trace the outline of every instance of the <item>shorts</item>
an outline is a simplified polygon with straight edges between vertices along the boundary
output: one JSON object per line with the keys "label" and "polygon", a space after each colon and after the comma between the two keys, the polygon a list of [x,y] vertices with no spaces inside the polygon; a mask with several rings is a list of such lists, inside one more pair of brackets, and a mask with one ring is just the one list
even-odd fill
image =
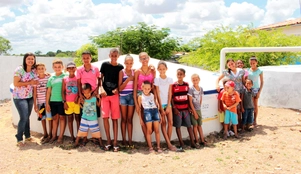
{"label": "shorts", "polygon": [[74,114],[80,114],[80,105],[75,103],[76,102],[66,102],[68,106],[68,110],[65,110],[65,114],[69,115]]}
{"label": "shorts", "polygon": [[125,96],[121,96],[119,97],[120,103],[120,105],[127,106],[134,106],[134,100],[132,92],[131,94],[129,94]]}
{"label": "shorts", "polygon": [[192,118],[191,119],[191,124],[194,126],[202,126],[202,117],[201,110],[196,110],[196,111],[198,115],[198,119],[197,120],[195,119],[193,114],[192,113],[190,117]]}
{"label": "shorts", "polygon": [[237,125],[238,123],[237,113],[234,113],[228,110],[227,111],[226,109],[225,114],[224,124],[229,124],[230,122],[234,125]]}
{"label": "shorts", "polygon": [[224,123],[225,116],[225,112],[218,112],[218,115],[220,123]]}
{"label": "shorts", "polygon": [[[166,109],[168,105],[166,104],[162,104],[162,108],[165,110]],[[171,106],[171,105],[170,104],[170,106]]]}
{"label": "shorts", "polygon": [[43,107],[45,111],[41,113],[42,115],[41,121],[42,120],[46,120],[44,119],[51,120],[52,120],[52,117],[51,112],[47,112],[45,106],[47,105],[44,103],[40,104],[37,104],[38,109],[40,112],[42,108],[43,110]]}
{"label": "shorts", "polygon": [[254,108],[249,108],[251,109],[245,109],[245,110],[242,115],[242,124],[244,125],[249,124],[253,124],[253,118]]}
{"label": "shorts", "polygon": [[116,95],[102,97],[101,100],[101,108],[102,116],[103,118],[107,118],[110,117],[110,113],[112,119],[119,119],[120,117],[120,110],[119,99],[119,95],[118,95],[114,94]]}
{"label": "shorts", "polygon": [[260,88],[252,88],[252,91],[256,94],[259,92]]}
{"label": "shorts", "polygon": [[91,132],[91,136],[94,138],[100,138],[101,136],[100,130],[98,122],[98,120],[88,120],[84,118],[82,118],[80,124],[80,125],[77,136],[80,137],[86,137],[88,136],[88,132],[89,128]]}
{"label": "shorts", "polygon": [[183,111],[179,111],[179,115],[173,114],[173,126],[177,128],[180,128],[182,126],[187,127],[191,127],[191,123],[190,114],[188,110],[181,110]]}
{"label": "shorts", "polygon": [[145,123],[150,122],[160,121],[159,112],[158,113],[158,108],[146,108],[148,109],[144,109],[144,119]]}
{"label": "shorts", "polygon": [[54,116],[58,114],[59,115],[64,116],[65,114],[64,107],[64,103],[60,101],[60,102],[53,101],[53,103],[51,100],[50,105],[51,111],[51,115]]}

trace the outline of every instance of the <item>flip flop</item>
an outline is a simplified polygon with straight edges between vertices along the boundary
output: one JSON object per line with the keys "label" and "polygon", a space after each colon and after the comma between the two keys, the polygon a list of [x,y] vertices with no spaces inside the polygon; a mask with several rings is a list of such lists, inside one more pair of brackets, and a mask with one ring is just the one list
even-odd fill
{"label": "flip flop", "polygon": [[105,151],[109,151],[111,149],[111,145],[105,145],[104,148]]}
{"label": "flip flop", "polygon": [[24,147],[25,145],[26,144],[22,142],[24,141],[18,141],[16,145],[16,146],[20,147]]}
{"label": "flip flop", "polygon": [[113,152],[117,152],[121,149],[117,146],[114,146],[113,148]]}
{"label": "flip flop", "polygon": [[149,148],[149,153],[153,153],[154,151],[154,149],[153,148]]}
{"label": "flip flop", "polygon": [[177,148],[176,147],[172,145],[172,146],[167,148],[171,151],[177,151]]}
{"label": "flip flop", "polygon": [[182,146],[178,147],[180,148],[177,148],[176,152],[185,152]]}
{"label": "flip flop", "polygon": [[159,147],[158,146],[157,151],[158,153],[162,153],[164,151]]}

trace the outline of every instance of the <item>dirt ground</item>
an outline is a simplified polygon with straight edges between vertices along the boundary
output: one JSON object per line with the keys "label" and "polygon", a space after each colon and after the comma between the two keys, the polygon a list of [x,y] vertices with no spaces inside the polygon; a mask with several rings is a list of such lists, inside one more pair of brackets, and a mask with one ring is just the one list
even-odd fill
{"label": "dirt ground", "polygon": [[[135,143],[135,150],[123,150],[119,152],[105,152],[95,146],[90,142],[84,147],[72,149],[69,138],[65,138],[64,145],[50,144],[40,145],[40,139],[43,134],[33,133],[34,141],[28,143],[23,147],[17,147],[15,138],[16,128],[12,124],[10,107],[12,102],[0,103],[0,128],[1,132],[0,155],[0,173],[228,173],[301,173],[301,132],[300,134],[301,116],[300,111],[296,111],[288,109],[280,109],[260,107],[259,112],[259,126],[250,132],[240,134],[242,138],[238,140],[230,138],[226,141],[220,138],[218,134],[214,134],[207,136],[208,146],[198,149],[191,149],[186,147],[185,152],[171,152],[166,150],[162,153],[153,153],[149,154],[145,143]],[[176,146],[178,142],[173,142]]]}

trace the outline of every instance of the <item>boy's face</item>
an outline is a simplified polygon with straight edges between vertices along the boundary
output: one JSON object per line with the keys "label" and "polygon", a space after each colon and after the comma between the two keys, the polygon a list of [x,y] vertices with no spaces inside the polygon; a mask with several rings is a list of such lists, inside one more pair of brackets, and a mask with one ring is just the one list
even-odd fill
{"label": "boy's face", "polygon": [[86,98],[90,98],[91,96],[91,90],[90,89],[89,89],[82,90],[83,93]]}
{"label": "boy's face", "polygon": [[91,54],[83,54],[82,56],[82,60],[83,64],[90,64],[92,59],[90,55]]}
{"label": "boy's face", "polygon": [[70,74],[75,74],[76,68],[77,67],[71,67],[67,68],[67,70],[69,73]]}
{"label": "boy's face", "polygon": [[234,90],[234,88],[230,86],[227,86],[226,84],[225,89],[228,93],[232,93]]}
{"label": "boy's face", "polygon": [[250,60],[250,63],[249,61],[251,68],[256,68],[258,63],[256,60]]}
{"label": "boy's face", "polygon": [[149,84],[144,84],[143,83],[142,88],[144,94],[149,94],[151,90],[151,85]]}
{"label": "boy's face", "polygon": [[237,67],[239,68],[243,68],[244,66],[243,62],[241,61],[237,61]]}
{"label": "boy's face", "polygon": [[61,73],[63,70],[63,65],[59,63],[55,63],[57,64],[53,64],[53,69],[55,73]]}
{"label": "boy's face", "polygon": [[177,70],[177,79],[181,81],[184,79],[185,75],[183,71],[179,70]]}
{"label": "boy's face", "polygon": [[200,78],[196,76],[195,76],[193,77],[192,78],[192,82],[194,86],[197,86],[199,84],[200,80]]}
{"label": "boy's face", "polygon": [[113,63],[117,62],[117,60],[119,57],[119,53],[117,52],[111,52],[109,56],[111,60],[111,62],[115,62]]}
{"label": "boy's face", "polygon": [[42,75],[44,75],[46,70],[45,66],[37,66],[36,68],[37,70],[37,74]]}
{"label": "boy's face", "polygon": [[251,89],[253,85],[251,81],[249,80],[247,80],[245,84],[245,85],[247,89]]}
{"label": "boy's face", "polygon": [[160,75],[165,75],[167,70],[166,66],[162,64],[159,65],[157,70],[159,71]]}

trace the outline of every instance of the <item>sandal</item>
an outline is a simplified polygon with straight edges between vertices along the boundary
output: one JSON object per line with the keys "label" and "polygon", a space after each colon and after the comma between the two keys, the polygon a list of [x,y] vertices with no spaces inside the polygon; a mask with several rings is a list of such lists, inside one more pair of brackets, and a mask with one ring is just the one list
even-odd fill
{"label": "sandal", "polygon": [[29,138],[26,138],[25,141],[31,142],[33,140],[30,136]]}
{"label": "sandal", "polygon": [[171,145],[172,146],[167,148],[171,151],[177,151],[177,148],[175,146]]}
{"label": "sandal", "polygon": [[157,147],[157,151],[158,153],[162,153],[164,151],[159,147]]}
{"label": "sandal", "polygon": [[56,140],[56,138],[53,138],[49,140],[49,144],[53,144]]}
{"label": "sandal", "polygon": [[117,146],[114,146],[113,148],[113,152],[117,152],[121,149]]}
{"label": "sandal", "polygon": [[26,145],[22,142],[24,141],[18,141],[16,145],[16,146],[21,147],[25,146]]}
{"label": "sandal", "polygon": [[63,139],[58,139],[57,142],[59,144],[63,144]]}
{"label": "sandal", "polygon": [[136,147],[133,145],[129,145],[128,148],[130,149],[134,149]]}
{"label": "sandal", "polygon": [[191,145],[191,148],[200,149],[200,147],[199,143],[195,143],[194,145]]}
{"label": "sandal", "polygon": [[176,152],[185,152],[182,146],[178,147],[180,148],[177,148]]}
{"label": "sandal", "polygon": [[149,153],[153,153],[154,151],[154,149],[153,148],[149,148]]}
{"label": "sandal", "polygon": [[247,128],[247,131],[252,132],[253,130],[253,128],[249,128],[248,130]]}
{"label": "sandal", "polygon": [[49,137],[48,137],[40,142],[42,143],[40,144],[45,144],[49,142],[50,142],[51,138]]}
{"label": "sandal", "polygon": [[204,142],[201,142],[200,145],[205,146],[207,145],[207,141],[205,139]]}
{"label": "sandal", "polygon": [[111,145],[105,145],[104,148],[105,151],[109,151],[111,149]]}

